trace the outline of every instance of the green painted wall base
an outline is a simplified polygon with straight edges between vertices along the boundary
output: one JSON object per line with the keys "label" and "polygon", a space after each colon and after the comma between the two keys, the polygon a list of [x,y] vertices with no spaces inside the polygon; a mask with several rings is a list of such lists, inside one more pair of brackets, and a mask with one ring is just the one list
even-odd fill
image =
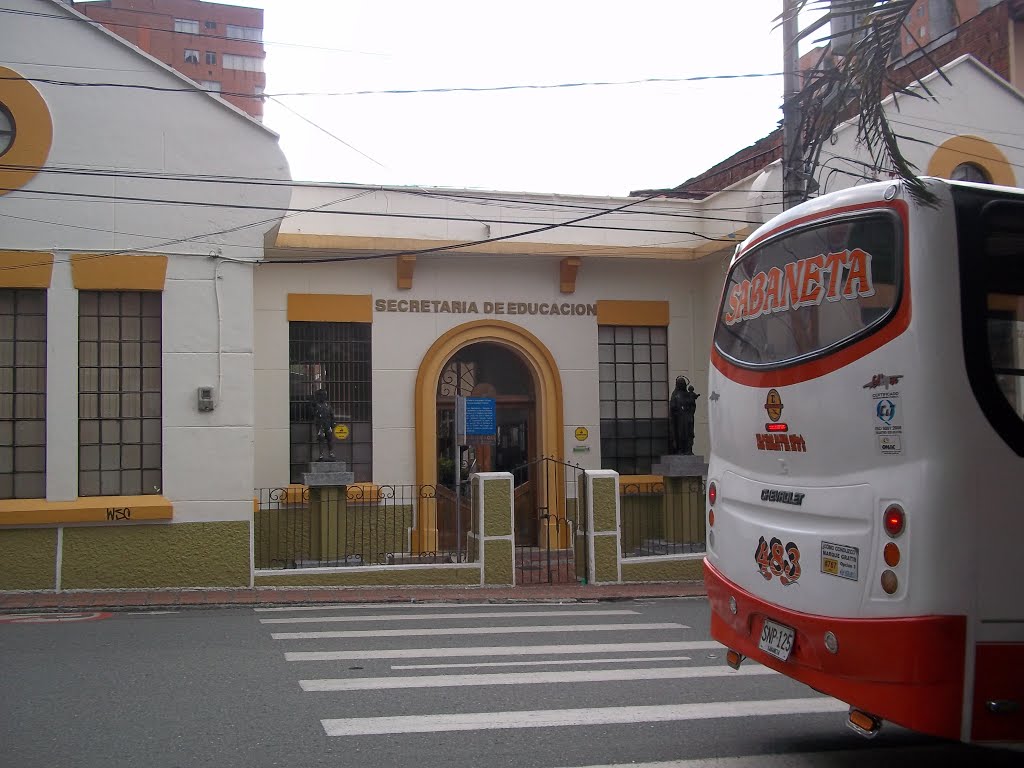
{"label": "green painted wall base", "polygon": [[15,590],[55,590],[57,539],[57,529],[8,529],[0,531],[0,591]]}
{"label": "green painted wall base", "polygon": [[328,573],[305,573],[271,574],[255,576],[255,587],[343,586],[358,587],[381,586],[391,587],[410,586],[475,586],[480,584],[480,571],[478,566],[462,566],[430,568],[403,568],[398,565],[379,569]]}
{"label": "green painted wall base", "polygon": [[621,562],[622,578],[624,582],[657,582],[680,581],[703,581],[703,558],[638,562],[631,558],[626,558]]}
{"label": "green painted wall base", "polygon": [[157,588],[180,587],[248,587],[250,579],[249,552],[249,523],[245,521],[222,521],[216,522],[106,527],[64,528],[61,589]]}
{"label": "green painted wall base", "polygon": [[484,562],[484,584],[488,586],[514,585],[513,560],[513,545],[511,539],[485,539],[484,546],[485,557]]}

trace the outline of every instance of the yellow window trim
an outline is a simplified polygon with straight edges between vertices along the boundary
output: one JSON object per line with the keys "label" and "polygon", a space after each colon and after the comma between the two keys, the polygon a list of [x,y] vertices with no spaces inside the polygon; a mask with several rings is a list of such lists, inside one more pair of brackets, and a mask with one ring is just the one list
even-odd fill
{"label": "yellow window trim", "polygon": [[953,136],[939,146],[929,161],[926,175],[949,179],[955,167],[965,163],[970,163],[983,169],[989,176],[994,184],[1009,186],[1016,186],[1015,174],[1004,153],[995,145],[984,139],[969,135]]}
{"label": "yellow window trim", "polygon": [[368,294],[358,295],[330,294],[295,294],[289,293],[287,299],[287,321],[326,322],[372,322],[372,296]]}
{"label": "yellow window trim", "polygon": [[49,253],[30,251],[0,251],[0,288],[26,288],[47,289],[51,285],[53,262],[53,255]]}
{"label": "yellow window trim", "polygon": [[53,131],[52,121],[46,102],[33,85],[13,70],[0,66],[0,101],[12,115],[15,126],[14,144],[0,158],[0,196],[22,187],[32,179],[46,163],[52,143]]}
{"label": "yellow window trim", "polygon": [[74,288],[78,290],[117,290],[164,291],[168,259],[162,255],[145,255],[86,253],[76,253],[71,256],[72,277]]}
{"label": "yellow window trim", "polygon": [[598,300],[597,305],[597,325],[628,326],[658,326],[667,327],[669,323],[669,303],[665,301]]}
{"label": "yellow window trim", "polygon": [[138,521],[173,520],[173,502],[162,496],[146,495],[142,496],[113,496],[80,498],[72,501],[48,501],[44,499],[20,499],[0,500],[0,525],[41,525],[71,523],[110,522],[121,524],[130,524]]}

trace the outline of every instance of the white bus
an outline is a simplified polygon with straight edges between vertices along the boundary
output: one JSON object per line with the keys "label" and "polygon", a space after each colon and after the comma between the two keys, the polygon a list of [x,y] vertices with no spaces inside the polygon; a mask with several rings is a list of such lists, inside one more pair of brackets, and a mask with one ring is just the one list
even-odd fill
{"label": "white bus", "polygon": [[927,179],[938,204],[920,205],[896,182],[871,184],[823,196],[787,211],[764,225],[739,246],[731,263],[715,331],[709,387],[711,454],[708,474],[706,584],[712,612],[712,636],[727,647],[730,665],[753,659],[850,705],[849,725],[872,736],[885,720],[932,735],[967,741],[1024,742],[1024,190]]}

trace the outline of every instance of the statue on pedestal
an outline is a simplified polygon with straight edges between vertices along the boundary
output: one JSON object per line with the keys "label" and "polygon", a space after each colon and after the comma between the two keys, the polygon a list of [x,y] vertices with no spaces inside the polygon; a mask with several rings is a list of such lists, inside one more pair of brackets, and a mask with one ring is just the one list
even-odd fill
{"label": "statue on pedestal", "polygon": [[336,457],[333,450],[334,442],[334,415],[325,390],[321,388],[314,393],[313,421],[315,436],[319,451],[318,461],[325,461],[324,451],[326,447],[328,456],[327,460],[335,461]]}
{"label": "statue on pedestal", "polygon": [[700,395],[694,392],[694,388],[685,376],[679,376],[676,380],[676,386],[670,398],[669,409],[670,414],[669,435],[669,453],[675,455],[693,455],[694,431],[696,402]]}

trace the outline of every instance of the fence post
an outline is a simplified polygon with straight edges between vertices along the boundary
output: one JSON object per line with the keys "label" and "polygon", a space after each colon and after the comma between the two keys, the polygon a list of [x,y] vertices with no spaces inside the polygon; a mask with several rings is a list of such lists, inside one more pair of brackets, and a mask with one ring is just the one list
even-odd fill
{"label": "fence post", "polygon": [[618,583],[622,582],[621,569],[619,474],[612,470],[585,470],[585,481],[587,485],[586,504],[588,551],[588,582],[593,583]]}
{"label": "fence post", "polygon": [[514,584],[514,557],[513,526],[514,512],[513,475],[507,472],[475,473],[472,478],[472,493],[474,497],[474,506],[479,515],[476,526],[481,543],[480,550],[481,586],[510,586]]}

